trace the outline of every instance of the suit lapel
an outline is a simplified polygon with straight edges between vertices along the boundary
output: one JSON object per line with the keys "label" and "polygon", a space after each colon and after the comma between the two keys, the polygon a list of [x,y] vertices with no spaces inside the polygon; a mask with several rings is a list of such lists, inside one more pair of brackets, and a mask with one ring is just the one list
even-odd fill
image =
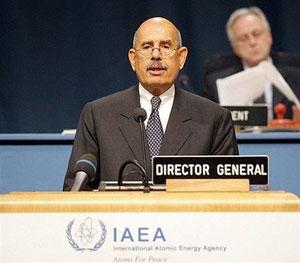
{"label": "suit lapel", "polygon": [[[133,117],[133,113],[136,108],[140,106],[139,94],[137,86],[136,86],[128,90],[128,93],[124,97],[124,104],[120,106],[120,114],[121,118],[119,127],[122,134],[129,147],[133,153],[136,160],[142,161],[143,155],[142,150],[142,146],[140,142],[141,138],[139,124],[135,121]],[[146,150],[147,153],[147,147]]]}
{"label": "suit lapel", "polygon": [[161,156],[162,155],[177,154],[178,152],[189,138],[192,133],[187,123],[191,120],[191,117],[186,109],[188,101],[184,100],[184,94],[182,90],[176,89],[174,101],[169,119],[167,126],[166,131],[164,135],[160,151]]}
{"label": "suit lapel", "polygon": [[[273,85],[272,84],[273,88],[273,108],[278,103],[283,102],[288,100],[285,96],[278,88]],[[277,56],[273,56],[275,57],[272,57],[273,63],[276,68],[280,73],[283,78],[287,81],[287,73],[283,68],[278,66]]]}

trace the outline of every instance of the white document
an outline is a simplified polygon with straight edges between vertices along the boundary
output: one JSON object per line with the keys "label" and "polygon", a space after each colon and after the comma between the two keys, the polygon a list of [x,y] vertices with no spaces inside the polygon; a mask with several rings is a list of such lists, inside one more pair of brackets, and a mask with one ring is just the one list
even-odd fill
{"label": "white document", "polygon": [[239,105],[250,105],[258,98],[264,94],[264,90],[267,85],[265,84],[269,82],[281,91],[288,99],[292,101],[300,108],[300,104],[298,99],[290,87],[273,64],[267,61],[263,61],[258,65],[225,78],[216,80],[220,104],[223,105],[230,105],[234,106]]}
{"label": "white document", "polygon": [[271,63],[264,61],[259,64],[259,67],[263,68],[265,74],[268,80],[270,80],[273,85],[280,90],[280,92],[286,96],[290,101],[294,102],[297,107],[300,108],[300,104],[298,99],[292,90],[289,85],[282,76],[275,66]]}

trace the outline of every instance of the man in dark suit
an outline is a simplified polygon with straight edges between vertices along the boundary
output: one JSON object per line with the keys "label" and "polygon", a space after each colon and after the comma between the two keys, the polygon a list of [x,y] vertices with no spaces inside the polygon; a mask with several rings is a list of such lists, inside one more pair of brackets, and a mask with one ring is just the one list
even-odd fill
{"label": "man in dark suit", "polygon": [[[238,154],[238,150],[230,113],[216,104],[208,100],[181,89],[176,89],[174,83],[179,72],[183,68],[188,52],[187,48],[182,46],[180,32],[171,22],[163,18],[152,18],[147,20],[139,27],[134,36],[133,47],[129,50],[128,55],[132,68],[136,72],[139,84],[128,89],[86,104],[81,114],[64,184],[64,190],[70,190],[73,184],[74,178],[73,168],[77,160],[85,153],[91,153],[97,157],[97,175],[95,180],[86,184],[85,190],[97,189],[101,181],[117,181],[119,170],[123,163],[131,159],[136,159],[143,165],[143,148],[141,144],[139,124],[133,119],[133,112],[138,107],[144,108],[147,112],[145,140],[146,156],[146,171],[151,175],[151,157],[155,155],[181,155]],[[136,167],[130,165],[123,171],[127,179],[141,181]]]}
{"label": "man in dark suit", "polygon": [[[294,91],[299,98],[299,90],[295,89],[300,86],[300,68],[299,55],[292,55],[284,53],[271,53],[272,37],[269,24],[263,12],[258,7],[252,7],[248,8],[241,8],[232,13],[226,25],[227,35],[233,50],[234,54],[216,55],[204,65],[203,86],[204,96],[216,102],[219,102],[216,80],[229,76],[257,65],[263,61],[269,61],[273,63]],[[269,118],[273,118],[273,108],[277,103],[282,102],[288,106],[288,116],[291,117],[291,107],[292,103],[277,89],[272,87],[270,83],[266,83],[265,91],[263,96],[252,103],[266,103],[269,108]]]}

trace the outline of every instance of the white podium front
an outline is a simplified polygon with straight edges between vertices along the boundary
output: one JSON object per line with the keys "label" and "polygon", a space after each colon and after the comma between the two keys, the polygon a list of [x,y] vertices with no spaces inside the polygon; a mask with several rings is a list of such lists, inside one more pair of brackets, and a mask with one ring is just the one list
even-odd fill
{"label": "white podium front", "polygon": [[300,199],[294,194],[283,192],[152,192],[148,194],[140,192],[118,192],[42,193],[12,193],[0,196],[0,254],[1,262],[242,262],[300,262],[299,250],[300,244]]}

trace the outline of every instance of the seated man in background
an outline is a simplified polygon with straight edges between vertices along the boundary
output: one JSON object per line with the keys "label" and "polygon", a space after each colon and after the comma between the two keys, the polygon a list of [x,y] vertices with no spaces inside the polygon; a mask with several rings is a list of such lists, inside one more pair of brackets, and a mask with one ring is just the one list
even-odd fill
{"label": "seated man in background", "polygon": [[[258,7],[250,7],[238,9],[232,13],[226,25],[227,36],[233,49],[234,54],[216,55],[204,65],[203,86],[204,96],[216,102],[219,102],[216,80],[227,77],[246,69],[257,65],[263,61],[268,61],[272,63],[286,80],[295,93],[298,98],[300,91],[295,89],[300,89],[300,56],[283,53],[279,53],[271,52],[272,38],[270,26],[263,12]],[[266,82],[264,95],[252,103],[266,103],[268,106],[268,114],[269,120],[273,118],[273,108],[279,101],[287,105],[287,117],[292,117],[292,112],[291,108],[292,104],[278,89],[272,87],[271,83]]]}
{"label": "seated man in background", "polygon": [[[82,111],[77,128],[76,134],[63,189],[70,190],[74,181],[74,166],[81,156],[88,153],[94,155],[97,161],[96,178],[92,181],[88,181],[84,188],[85,190],[98,189],[100,181],[117,181],[120,168],[127,160],[135,159],[146,168],[147,174],[151,175],[151,157],[157,155],[215,155],[238,154],[236,138],[229,111],[206,99],[182,89],[176,88],[174,84],[179,72],[183,68],[188,52],[187,48],[182,45],[181,35],[179,31],[170,21],[159,17],[146,20],[138,29],[134,35],[133,46],[128,53],[129,60],[132,68],[136,73],[139,84],[109,96],[87,103]],[[144,164],[139,122],[138,124],[133,115],[137,107],[143,107],[147,113],[145,121],[145,139],[146,159]],[[130,181],[141,181],[139,173],[134,165],[123,172]]]}

